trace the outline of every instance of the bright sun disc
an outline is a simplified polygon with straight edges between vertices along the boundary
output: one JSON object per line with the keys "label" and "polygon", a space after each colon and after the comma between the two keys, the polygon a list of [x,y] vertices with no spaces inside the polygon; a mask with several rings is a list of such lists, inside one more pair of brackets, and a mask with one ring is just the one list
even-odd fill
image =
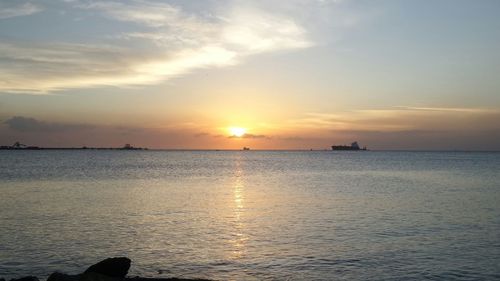
{"label": "bright sun disc", "polygon": [[247,130],[246,128],[236,127],[231,127],[230,126],[229,131],[231,135],[232,136],[237,137],[241,137],[245,134]]}

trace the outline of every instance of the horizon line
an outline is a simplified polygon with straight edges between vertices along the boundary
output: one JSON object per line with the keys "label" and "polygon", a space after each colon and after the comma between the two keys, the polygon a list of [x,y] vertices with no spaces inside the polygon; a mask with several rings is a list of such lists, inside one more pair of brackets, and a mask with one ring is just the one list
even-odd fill
{"label": "horizon line", "polygon": [[27,150],[31,151],[38,150],[109,150],[142,151],[211,151],[215,152],[226,151],[228,152],[241,151],[249,152],[254,151],[263,152],[267,151],[274,152],[272,151],[281,152],[326,152],[338,152],[342,153],[349,152],[400,152],[493,152],[495,153],[500,152],[500,150],[487,150],[465,149],[368,149],[365,151],[337,151],[330,149],[299,149],[301,148],[293,149],[274,149],[270,148],[258,149],[251,149],[247,150],[241,149],[213,148],[153,148],[139,147],[132,149],[125,149],[122,147],[53,147],[38,147],[34,146],[30,148],[14,148],[7,146],[1,146],[0,151],[5,150],[12,151]]}

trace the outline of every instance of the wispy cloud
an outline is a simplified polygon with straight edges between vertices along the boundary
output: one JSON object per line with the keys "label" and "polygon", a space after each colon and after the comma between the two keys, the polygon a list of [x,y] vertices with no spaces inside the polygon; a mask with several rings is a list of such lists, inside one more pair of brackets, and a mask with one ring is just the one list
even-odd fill
{"label": "wispy cloud", "polygon": [[253,134],[247,133],[243,135],[238,137],[239,136],[228,136],[228,138],[233,139],[241,138],[248,139],[269,139],[272,137],[265,135],[257,134]]}
{"label": "wispy cloud", "polygon": [[129,21],[147,25],[153,27],[161,27],[170,24],[183,17],[180,9],[171,5],[162,3],[142,1],[135,0],[137,1],[127,2],[99,1],[95,2],[79,3],[76,7],[87,9],[99,10],[106,15],[114,19],[121,21]]}
{"label": "wispy cloud", "polygon": [[43,93],[66,88],[72,88],[87,87],[99,85],[114,85],[127,84],[123,81],[129,80],[133,83],[138,83],[143,77],[134,74],[134,67],[142,58],[134,56],[132,50],[114,46],[100,45],[60,43],[44,44],[0,43],[0,91],[28,93]]}
{"label": "wispy cloud", "polygon": [[414,111],[420,111],[441,112],[452,112],[471,113],[482,113],[495,112],[498,110],[486,108],[471,108],[449,107],[417,107],[403,106],[395,107],[403,110]]}
{"label": "wispy cloud", "polygon": [[5,19],[22,16],[25,16],[37,13],[43,10],[40,6],[29,2],[15,1],[2,1],[0,4],[0,19]]}
{"label": "wispy cloud", "polygon": [[46,93],[65,89],[104,86],[125,87],[129,86],[155,84],[201,68],[220,67],[236,65],[249,56],[267,52],[307,48],[313,44],[307,35],[307,31],[290,17],[269,12],[260,8],[231,6],[224,9],[216,9],[209,15],[185,11],[182,7],[163,3],[139,0],[123,2],[99,1],[76,1],[66,3],[70,8],[99,15],[111,22],[119,21],[133,23],[138,26],[128,26],[128,31],[110,34],[99,43],[55,42],[50,43],[36,42],[29,45],[13,41],[0,42],[0,92],[23,93]]}
{"label": "wispy cloud", "polygon": [[370,109],[356,110],[332,113],[308,113],[303,117],[289,122],[298,127],[304,128],[330,130],[367,131],[393,132],[398,131],[414,130],[435,131],[470,130],[499,129],[500,126],[490,121],[495,120],[500,120],[500,111],[496,109],[486,108],[463,108],[441,107],[421,107],[400,106],[396,107],[381,109]]}
{"label": "wispy cloud", "polygon": [[73,130],[77,130],[88,129],[92,126],[81,124],[69,124],[48,122],[40,121],[34,118],[21,116],[14,116],[4,121],[8,128],[15,131],[24,132],[64,132]]}

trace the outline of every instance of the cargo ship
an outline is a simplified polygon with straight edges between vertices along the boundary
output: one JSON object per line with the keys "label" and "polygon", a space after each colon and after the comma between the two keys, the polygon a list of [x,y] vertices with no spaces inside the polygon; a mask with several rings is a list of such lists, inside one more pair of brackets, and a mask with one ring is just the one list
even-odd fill
{"label": "cargo ship", "polygon": [[351,143],[351,145],[334,145],[332,146],[332,150],[337,151],[354,151],[363,150],[367,150],[367,148],[366,147],[360,148],[359,144],[355,141],[356,142]]}

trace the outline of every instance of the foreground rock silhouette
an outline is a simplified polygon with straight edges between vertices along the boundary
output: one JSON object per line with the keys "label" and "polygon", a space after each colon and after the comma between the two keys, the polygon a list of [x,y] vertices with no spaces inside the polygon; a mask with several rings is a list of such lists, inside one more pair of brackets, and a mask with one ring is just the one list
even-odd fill
{"label": "foreground rock silhouette", "polygon": [[[33,276],[27,276],[25,277],[24,277],[16,279],[11,279],[11,281],[39,281],[39,279],[37,277]],[[0,280],[4,280],[3,278]]]}
{"label": "foreground rock silhouette", "polygon": [[[81,274],[74,275],[70,275],[58,272],[54,272],[48,277],[47,281],[211,281],[207,279],[193,279],[171,278],[154,278],[132,277],[126,277],[131,264],[131,260],[125,257],[116,257],[114,258],[109,258],[101,261],[91,266]],[[40,281],[36,276],[28,276],[16,279],[12,279],[9,281]],[[2,277],[0,281],[5,281]]]}
{"label": "foreground rock silhouette", "polygon": [[84,274],[92,272],[104,275],[111,277],[124,278],[127,274],[130,267],[131,261],[129,258],[123,257],[116,257],[114,258],[109,258],[99,262],[89,267],[84,273]]}

